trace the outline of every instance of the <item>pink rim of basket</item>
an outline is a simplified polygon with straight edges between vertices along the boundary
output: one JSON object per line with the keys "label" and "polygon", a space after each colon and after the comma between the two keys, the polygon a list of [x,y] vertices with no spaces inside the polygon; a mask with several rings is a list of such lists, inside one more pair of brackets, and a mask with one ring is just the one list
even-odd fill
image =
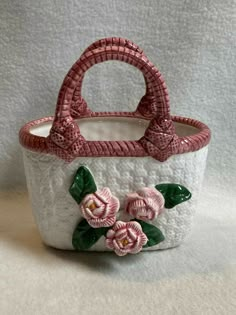
{"label": "pink rim of basket", "polygon": [[[129,40],[118,38],[106,38],[98,41],[89,46],[84,52],[76,63],[72,67],[66,76],[60,89],[57,103],[55,117],[47,117],[30,122],[21,128],[19,136],[21,145],[33,151],[54,154],[68,162],[70,162],[77,157],[85,156],[98,157],[102,156],[106,157],[111,156],[124,157],[131,156],[135,157],[150,156],[160,161],[164,161],[169,157],[175,154],[179,154],[198,150],[208,144],[210,140],[210,130],[205,124],[193,119],[176,116],[170,116],[169,102],[169,98],[166,86],[163,77],[154,65],[149,61],[141,49]],[[135,112],[92,112],[88,107],[81,95],[82,83],[85,72],[95,64],[103,62],[109,60],[118,60],[133,65],[143,73],[146,85],[146,93],[142,98]],[[149,126],[147,128],[143,137],[136,141],[88,141],[81,135],[79,127],[75,120],[90,117],[126,117],[150,120]],[[197,128],[199,132],[193,135],[180,137],[175,133],[174,121]],[[53,121],[49,136],[45,138],[31,134],[29,129],[43,123]]]}

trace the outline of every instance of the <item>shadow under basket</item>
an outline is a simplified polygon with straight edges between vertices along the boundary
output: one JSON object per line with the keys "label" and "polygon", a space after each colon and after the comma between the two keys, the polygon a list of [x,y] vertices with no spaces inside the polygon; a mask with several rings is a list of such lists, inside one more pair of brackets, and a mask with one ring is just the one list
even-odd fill
{"label": "shadow under basket", "polygon": [[[142,250],[154,250],[168,248],[179,245],[189,232],[193,216],[196,209],[205,169],[210,132],[206,125],[196,120],[177,116],[170,116],[168,92],[163,77],[153,64],[149,61],[140,48],[130,41],[119,38],[107,38],[96,42],[87,48],[80,58],[72,67],[65,78],[60,91],[54,117],[46,117],[28,123],[21,128],[19,136],[23,151],[25,170],[34,217],[43,241],[48,245],[61,249],[102,251],[113,250],[120,256],[137,253]],[[146,93],[141,100],[135,112],[92,112],[81,95],[82,83],[85,72],[93,65],[107,60],[117,60],[129,63],[138,68],[143,73],[146,84]]]}

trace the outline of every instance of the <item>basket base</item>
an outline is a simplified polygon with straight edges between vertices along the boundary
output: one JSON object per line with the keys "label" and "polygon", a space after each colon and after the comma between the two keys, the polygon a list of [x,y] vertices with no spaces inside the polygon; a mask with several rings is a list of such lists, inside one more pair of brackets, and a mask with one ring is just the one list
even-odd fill
{"label": "basket base", "polygon": [[[161,230],[165,237],[164,241],[157,245],[144,250],[153,250],[171,248],[179,245],[184,240],[190,229],[193,216],[197,206],[198,197],[204,173],[207,154],[207,146],[199,150],[194,152],[178,155],[172,157],[164,163],[159,162],[149,157],[137,158],[128,157],[120,158],[113,157],[107,158],[78,158],[69,164],[54,156],[30,151],[24,149],[24,161],[28,188],[32,205],[34,217],[44,243],[52,247],[63,249],[72,250],[72,235],[75,228],[78,223],[82,218],[78,206],[71,196],[68,191],[73,179],[74,174],[80,165],[86,165],[94,175],[98,189],[102,187],[109,187],[111,191],[120,201],[122,210],[125,193],[135,191],[143,187],[153,187],[160,183],[178,183],[188,188],[192,194],[192,198],[187,202],[185,202],[171,209],[165,209],[163,213],[154,220],[151,223]],[[104,240],[102,237],[95,245],[91,247],[90,251],[103,251],[107,250],[104,245]]]}

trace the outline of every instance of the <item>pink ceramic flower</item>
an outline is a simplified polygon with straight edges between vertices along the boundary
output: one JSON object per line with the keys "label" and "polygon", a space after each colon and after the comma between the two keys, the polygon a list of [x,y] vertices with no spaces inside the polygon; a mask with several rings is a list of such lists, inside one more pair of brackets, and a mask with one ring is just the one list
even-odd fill
{"label": "pink ceramic flower", "polygon": [[159,191],[154,188],[153,188],[146,187],[141,189],[134,193],[127,194],[126,199],[125,206],[125,210],[132,216],[138,219],[146,221],[156,219],[157,215],[161,213],[163,209],[165,200],[163,196]]}
{"label": "pink ceramic flower", "polygon": [[120,204],[118,199],[112,195],[109,188],[104,188],[94,193],[86,195],[82,201],[80,205],[81,212],[83,217],[87,220],[90,225],[95,228],[112,226],[116,220],[116,213],[119,209]]}
{"label": "pink ceramic flower", "polygon": [[129,253],[134,254],[140,252],[142,248],[148,241],[147,236],[143,232],[141,226],[138,222],[133,221],[127,222],[117,221],[113,227],[107,232],[106,237],[106,246],[109,248],[114,250],[117,255],[123,256]]}

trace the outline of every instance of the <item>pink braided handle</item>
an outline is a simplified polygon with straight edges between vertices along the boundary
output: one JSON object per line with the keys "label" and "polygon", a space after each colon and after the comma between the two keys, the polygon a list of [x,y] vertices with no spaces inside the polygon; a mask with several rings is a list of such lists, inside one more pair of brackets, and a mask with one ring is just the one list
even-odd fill
{"label": "pink braided handle", "polygon": [[[89,52],[95,49],[99,48],[103,48],[111,46],[124,47],[128,48],[143,55],[146,58],[142,50],[136,44],[129,40],[117,37],[109,37],[111,38],[106,38],[98,40],[89,46],[83,53],[80,58],[85,55]],[[140,101],[137,108],[135,112],[147,118],[151,118],[155,117],[155,106],[153,103],[155,102],[155,98],[152,92],[151,86],[149,86],[147,81],[144,77],[146,86],[146,92]],[[88,107],[86,102],[80,94],[82,79],[78,85],[75,89],[72,99],[71,108],[71,114],[73,118],[78,118],[88,114],[92,112]]]}
{"label": "pink braided handle", "polygon": [[[149,61],[140,48],[131,42],[120,38],[108,38],[96,42],[87,48],[80,58],[72,67],[66,76],[59,92],[55,115],[52,127],[49,135],[46,139],[41,137],[33,136],[29,132],[33,122],[28,124],[21,129],[20,134],[20,138],[21,142],[25,147],[34,149],[43,152],[52,153],[67,161],[71,161],[75,158],[81,156],[151,156],[160,161],[164,161],[173,154],[178,154],[197,150],[208,144],[210,137],[210,131],[208,127],[202,123],[196,120],[170,116],[169,99],[167,89],[163,77],[154,65]],[[136,111],[132,113],[122,112],[103,113],[91,111],[81,96],[82,82],[86,71],[94,65],[108,60],[116,60],[128,63],[139,69],[143,74],[146,84],[146,94],[141,100]],[[88,141],[81,135],[79,127],[74,118],[93,117],[97,116],[104,117],[110,116],[127,117],[133,117],[151,119],[150,123],[143,136],[140,140],[134,141]],[[195,135],[180,137],[176,135],[173,121],[189,125],[196,128],[200,131]]]}
{"label": "pink braided handle", "polygon": [[[63,158],[67,160],[72,160],[82,152],[86,141],[81,134],[78,126],[71,116],[71,106],[73,102],[73,97],[76,90],[76,96],[82,99],[81,95],[82,81],[86,71],[95,64],[108,60],[119,60],[130,64],[141,70],[147,83],[147,87],[151,89],[155,99],[154,107],[156,114],[155,118],[151,122],[150,127],[146,129],[145,136],[139,141],[147,152],[157,159],[162,161],[171,155],[175,153],[175,136],[173,123],[170,117],[168,92],[162,76],[155,66],[151,63],[143,53],[118,45],[116,46],[102,46],[92,50],[88,49],[72,67],[65,78],[59,93],[55,117],[48,139],[48,145],[51,151]],[[110,150],[114,150],[113,145]]]}

